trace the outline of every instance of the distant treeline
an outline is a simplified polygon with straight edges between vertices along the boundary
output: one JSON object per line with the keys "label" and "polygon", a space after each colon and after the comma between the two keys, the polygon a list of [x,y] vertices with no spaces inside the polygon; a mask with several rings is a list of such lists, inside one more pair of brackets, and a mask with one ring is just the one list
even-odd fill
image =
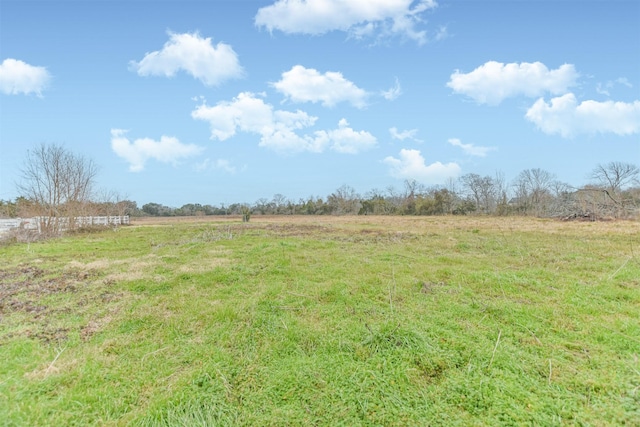
{"label": "distant treeline", "polygon": [[[85,203],[82,214],[91,215],[170,216],[243,215],[483,215],[526,215],[544,217],[583,218],[635,218],[640,216],[640,168],[632,163],[612,162],[605,165],[598,165],[591,174],[592,183],[578,188],[557,180],[553,174],[541,169],[529,169],[522,171],[512,182],[507,182],[499,172],[494,176],[483,176],[473,173],[467,174],[438,186],[425,186],[414,180],[406,180],[401,188],[374,189],[360,195],[352,186],[344,185],[325,197],[315,196],[294,200],[277,193],[270,199],[262,198],[253,203],[238,203],[216,205],[195,203],[186,204],[178,208],[152,202],[139,207],[135,201],[125,200]],[[0,216],[11,217],[26,216],[34,202],[25,198],[19,198],[14,201],[0,201]]]}

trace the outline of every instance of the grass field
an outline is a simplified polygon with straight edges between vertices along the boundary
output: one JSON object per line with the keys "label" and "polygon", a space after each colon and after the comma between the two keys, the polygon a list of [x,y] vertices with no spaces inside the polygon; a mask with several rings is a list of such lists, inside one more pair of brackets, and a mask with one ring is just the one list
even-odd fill
{"label": "grass field", "polygon": [[347,426],[484,425],[640,425],[640,222],[569,222],[515,218],[425,217],[255,217],[247,224],[237,218],[137,221],[132,226],[37,243],[0,246],[0,425],[19,426],[106,425],[174,426],[185,425],[343,425]]}

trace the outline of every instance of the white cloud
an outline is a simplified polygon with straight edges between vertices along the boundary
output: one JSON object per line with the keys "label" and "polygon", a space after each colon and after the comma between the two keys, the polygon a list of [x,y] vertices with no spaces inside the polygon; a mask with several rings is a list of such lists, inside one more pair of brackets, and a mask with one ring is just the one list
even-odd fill
{"label": "white cloud", "polygon": [[223,141],[235,135],[238,131],[260,135],[259,145],[280,152],[301,152],[305,151],[319,153],[328,149],[342,153],[357,153],[374,145],[378,142],[371,134],[365,131],[354,131],[348,124],[346,120],[341,120],[337,129],[316,131],[312,133],[302,134],[297,133],[315,125],[317,118],[299,110],[295,111],[275,110],[272,105],[267,103],[261,98],[252,93],[244,92],[229,101],[223,101],[213,106],[209,106],[203,103],[192,112],[192,118],[209,122],[211,129],[211,138]]}
{"label": "white cloud", "polygon": [[629,88],[632,88],[633,86],[629,81],[628,79],[624,77],[621,77],[615,80],[615,82],[619,84],[621,84]]}
{"label": "white cloud", "polygon": [[455,163],[450,163],[444,164],[440,162],[436,162],[426,166],[424,158],[419,150],[407,149],[402,149],[399,154],[399,158],[395,158],[390,156],[383,160],[384,163],[390,166],[390,173],[394,178],[403,179],[413,179],[425,183],[438,183],[450,178],[456,178],[460,173],[461,169],[459,165]]}
{"label": "white cloud", "polygon": [[150,159],[154,159],[160,162],[167,163],[177,164],[179,160],[196,155],[203,151],[203,148],[192,144],[183,144],[177,138],[164,136],[158,141],[148,138],[136,139],[133,143],[125,136],[127,131],[119,129],[111,129],[111,148],[118,156],[126,160],[129,164],[129,170],[133,172],[138,172],[143,170],[146,162]]}
{"label": "white cloud", "polygon": [[427,42],[426,31],[416,29],[422,21],[421,15],[426,11],[438,7],[435,0],[311,0],[279,0],[269,6],[260,8],[255,17],[255,26],[264,27],[269,31],[279,30],[285,33],[299,33],[317,35],[336,30],[347,32],[350,36],[358,38],[378,36],[378,37],[401,36],[414,40],[420,44]]}
{"label": "white cloud", "polygon": [[612,82],[608,82],[604,84],[603,84],[599,82],[596,86],[596,92],[601,95],[610,96],[610,92],[609,91],[613,86]]}
{"label": "white cloud", "polygon": [[[241,93],[231,101],[222,101],[214,106],[209,106],[204,103],[197,107],[191,114],[194,119],[209,121],[211,128],[211,138],[223,141],[235,135],[237,130],[254,133],[267,133],[273,130],[275,121],[273,107],[265,102],[254,94],[247,92]],[[301,115],[298,119],[300,121],[315,121],[315,118]],[[288,121],[294,121],[294,118],[289,117]]]}
{"label": "white cloud", "polygon": [[489,61],[469,73],[461,73],[458,69],[450,76],[450,80],[447,84],[454,92],[466,95],[473,99],[477,102],[483,104],[497,105],[506,98],[521,95],[529,97],[537,97],[547,93],[557,95],[566,93],[568,88],[575,85],[579,75],[572,64],[565,64],[554,70],[550,70],[543,64],[539,62],[529,63],[510,63],[506,64],[493,61]]}
{"label": "white cloud", "polygon": [[440,41],[445,39],[449,37],[448,28],[445,26],[440,26],[437,31],[435,38],[436,41]]}
{"label": "white cloud", "polygon": [[596,92],[606,96],[610,96],[610,89],[614,88],[616,84],[625,86],[628,88],[632,88],[633,86],[627,78],[621,77],[619,79],[607,81],[606,83],[597,82],[596,87]]}
{"label": "white cloud", "polygon": [[415,137],[418,131],[417,129],[413,129],[409,130],[400,131],[395,127],[388,129],[393,140],[398,140],[403,141],[407,139],[412,140],[418,142],[423,142]]}
{"label": "white cloud", "polygon": [[40,96],[43,89],[45,89],[51,78],[50,74],[45,67],[37,66],[33,66],[22,61],[10,58],[6,58],[0,65],[0,91],[5,94],[11,95],[20,94],[28,94],[33,93]]}
{"label": "white cloud", "polygon": [[355,131],[349,127],[349,123],[345,119],[341,119],[338,124],[338,128],[330,131],[319,131],[315,133],[315,141],[321,146],[327,145],[334,151],[341,153],[354,154],[364,151],[376,145],[377,141],[373,135],[365,131]]}
{"label": "white cloud", "polygon": [[221,170],[227,173],[232,174],[236,174],[237,170],[236,166],[233,166],[229,160],[225,159],[219,159],[213,160],[207,157],[203,162],[199,163],[195,166],[195,170],[199,172],[211,169]]}
{"label": "white cloud", "polygon": [[539,129],[548,134],[559,134],[564,137],[571,137],[578,134],[609,133],[620,135],[628,135],[640,133],[640,101],[637,100],[631,103],[609,101],[601,102],[590,100],[579,103],[573,93],[569,93],[560,97],[552,98],[549,104],[543,98],[538,99],[527,112],[525,117],[536,125]]}
{"label": "white cloud", "polygon": [[488,152],[497,150],[497,147],[492,147],[476,146],[472,144],[463,144],[460,139],[454,138],[448,139],[448,143],[454,146],[460,147],[467,154],[473,156],[481,157],[485,157]]}
{"label": "white cloud", "polygon": [[396,99],[402,94],[402,90],[399,82],[397,78],[396,77],[395,84],[395,85],[388,90],[381,93],[384,98],[391,101]]}
{"label": "white cloud", "polygon": [[214,165],[215,169],[219,169],[231,174],[235,174],[237,170],[235,166],[234,166],[226,159],[217,159]]}
{"label": "white cloud", "polygon": [[296,65],[290,70],[282,73],[282,80],[271,84],[275,89],[283,94],[293,102],[321,102],[323,106],[331,107],[341,102],[348,102],[359,108],[366,106],[366,102],[367,92],[359,88],[352,82],[344,78],[342,74],[338,72],[327,72],[323,74],[312,68],[306,68],[300,65]]}
{"label": "white cloud", "polygon": [[147,76],[151,75],[172,77],[181,69],[208,86],[215,86],[228,79],[242,77],[244,72],[239,63],[237,55],[230,45],[223,43],[219,43],[215,46],[212,45],[211,38],[203,38],[197,33],[187,33],[179,34],[168,32],[170,39],[165,44],[161,50],[147,53],[140,62],[131,61],[129,66],[141,76]]}

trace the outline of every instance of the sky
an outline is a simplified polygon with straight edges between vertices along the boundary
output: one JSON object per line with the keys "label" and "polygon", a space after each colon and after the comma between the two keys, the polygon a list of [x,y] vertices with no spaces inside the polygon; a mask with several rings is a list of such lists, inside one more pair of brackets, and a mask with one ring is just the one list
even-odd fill
{"label": "sky", "polygon": [[501,175],[510,183],[524,169],[540,168],[554,174],[559,180],[577,186],[588,184],[591,171],[599,164],[618,161],[640,164],[640,3],[636,0],[291,0],[70,0],[64,1],[0,0],[0,200],[14,200],[28,151],[42,144],[57,144],[98,164],[96,188],[142,204],[153,202],[175,207],[190,203],[212,204],[251,203],[281,194],[292,200],[328,195],[345,184],[364,194],[373,189],[403,188],[405,180],[414,180],[426,186],[440,185],[466,174]]}

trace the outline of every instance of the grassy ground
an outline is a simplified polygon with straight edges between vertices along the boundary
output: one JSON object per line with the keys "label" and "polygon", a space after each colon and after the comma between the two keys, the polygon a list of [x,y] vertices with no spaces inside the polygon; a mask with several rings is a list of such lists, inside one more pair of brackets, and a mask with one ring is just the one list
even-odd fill
{"label": "grassy ground", "polygon": [[246,225],[235,219],[145,222],[114,231],[77,235],[51,241],[0,247],[0,425],[252,425],[640,425],[640,222],[572,223],[531,219],[368,217],[254,217]]}

